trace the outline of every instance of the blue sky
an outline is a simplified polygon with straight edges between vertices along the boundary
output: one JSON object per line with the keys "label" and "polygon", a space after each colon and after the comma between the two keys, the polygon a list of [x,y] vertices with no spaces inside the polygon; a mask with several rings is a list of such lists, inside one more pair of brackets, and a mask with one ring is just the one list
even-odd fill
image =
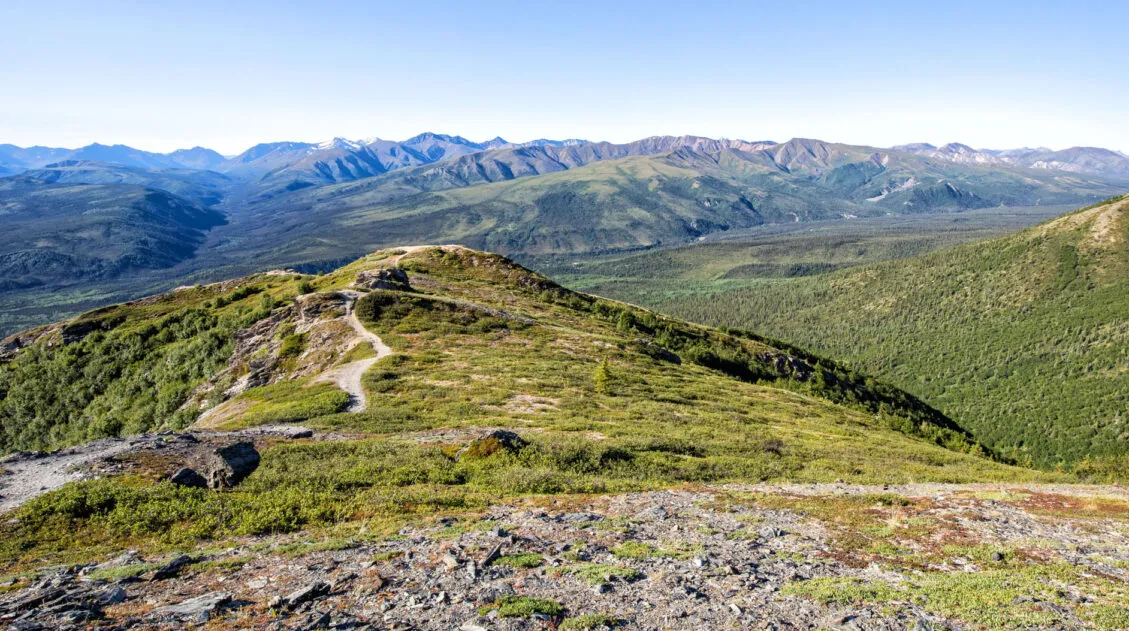
{"label": "blue sky", "polygon": [[0,0],[0,142],[76,146],[96,141],[163,151],[200,144],[231,154],[260,141],[371,137],[402,139],[425,130],[483,139],[499,135],[514,141],[570,137],[622,141],[658,134],[692,134],[753,140],[804,137],[880,146],[916,141],[961,142],[980,147],[1097,145],[1129,152],[1129,5],[1123,2],[868,2],[517,2],[96,2]]}

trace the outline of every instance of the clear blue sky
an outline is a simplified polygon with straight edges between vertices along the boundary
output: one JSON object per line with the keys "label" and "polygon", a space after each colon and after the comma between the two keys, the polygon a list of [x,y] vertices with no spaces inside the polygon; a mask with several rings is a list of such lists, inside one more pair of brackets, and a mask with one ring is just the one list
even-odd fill
{"label": "clear blue sky", "polygon": [[882,146],[913,141],[962,142],[979,147],[1098,145],[1129,152],[1129,2],[766,2],[473,2],[417,1],[379,2],[132,2],[0,0],[0,142],[76,146],[96,141],[163,151],[200,144],[231,154],[262,141],[376,137],[401,139],[427,130],[481,139],[499,135],[511,140],[575,137],[621,141],[662,134],[781,140],[796,136]]}

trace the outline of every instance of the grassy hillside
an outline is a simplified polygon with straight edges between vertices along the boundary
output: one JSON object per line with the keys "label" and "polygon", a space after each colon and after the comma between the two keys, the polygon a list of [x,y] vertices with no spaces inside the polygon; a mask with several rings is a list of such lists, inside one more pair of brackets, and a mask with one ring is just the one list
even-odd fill
{"label": "grassy hillside", "polygon": [[701,322],[747,327],[844,360],[908,390],[949,415],[999,452],[1043,466],[1124,455],[1129,439],[1125,416],[1129,410],[1129,365],[1126,358],[1126,332],[1129,328],[1129,225],[1128,200],[1124,197],[1077,211],[1009,237],[962,246],[896,262],[862,266],[814,277],[761,281],[733,291],[692,293],[654,300],[669,312]]}
{"label": "grassy hillside", "polygon": [[[1040,474],[988,460],[980,446],[945,417],[902,392],[797,350],[772,345],[750,334],[724,333],[567,290],[501,257],[459,248],[423,248],[412,252],[384,251],[318,278],[266,274],[227,284],[197,287],[100,311],[28,334],[0,370],[0,424],[4,450],[52,447],[106,435],[187,426],[221,429],[291,421],[342,433],[346,440],[281,445],[266,451],[261,469],[236,491],[220,495],[130,479],[83,483],[37,499],[14,527],[4,555],[51,554],[83,541],[124,541],[138,536],[180,541],[288,530],[357,520],[394,519],[413,513],[479,505],[512,495],[649,489],[687,482],[783,480],[940,481],[1032,480]],[[368,355],[347,324],[341,291],[376,270],[397,265],[408,274],[410,289],[367,291],[355,305],[360,320],[395,350],[363,375],[369,406],[361,413],[341,413],[348,399],[326,378],[340,367]],[[524,449],[455,459],[457,446],[484,427],[509,427],[530,441]],[[67,524],[65,538],[50,534]]]}

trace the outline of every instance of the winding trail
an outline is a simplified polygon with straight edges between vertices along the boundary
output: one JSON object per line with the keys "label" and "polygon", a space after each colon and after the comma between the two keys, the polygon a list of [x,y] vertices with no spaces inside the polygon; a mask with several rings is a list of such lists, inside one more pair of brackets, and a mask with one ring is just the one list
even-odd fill
{"label": "winding trail", "polygon": [[[358,360],[336,368],[325,376],[350,396],[350,404],[346,411],[351,413],[362,412],[367,408],[367,400],[362,383],[362,375],[382,358],[391,354],[391,349],[375,334],[367,330],[355,315],[355,302],[364,294],[354,290],[341,290],[337,293],[346,298],[346,318],[350,325],[361,339],[370,343],[376,353],[374,357]],[[408,254],[428,247],[451,247],[449,246],[438,246],[418,245],[399,248],[404,251],[392,259],[393,266],[398,267],[401,259]]]}
{"label": "winding trail", "polygon": [[357,299],[364,294],[360,292],[351,290],[342,290],[337,293],[347,298],[346,309],[346,319],[357,334],[364,342],[369,342],[376,353],[376,356],[351,362],[335,369],[328,377],[340,388],[350,395],[350,404],[346,412],[361,412],[366,409],[367,401],[362,382],[362,376],[370,367],[382,358],[390,355],[392,351],[379,337],[365,328],[356,316],[355,307]]}

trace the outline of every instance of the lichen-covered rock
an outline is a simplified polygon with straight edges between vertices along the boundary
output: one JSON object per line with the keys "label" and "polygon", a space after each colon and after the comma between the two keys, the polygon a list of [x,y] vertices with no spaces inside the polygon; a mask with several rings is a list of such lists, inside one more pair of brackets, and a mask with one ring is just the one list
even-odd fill
{"label": "lichen-covered rock", "polygon": [[456,453],[456,460],[465,457],[485,457],[502,450],[517,452],[529,443],[516,433],[511,431],[498,429],[487,432],[471,441]]}

